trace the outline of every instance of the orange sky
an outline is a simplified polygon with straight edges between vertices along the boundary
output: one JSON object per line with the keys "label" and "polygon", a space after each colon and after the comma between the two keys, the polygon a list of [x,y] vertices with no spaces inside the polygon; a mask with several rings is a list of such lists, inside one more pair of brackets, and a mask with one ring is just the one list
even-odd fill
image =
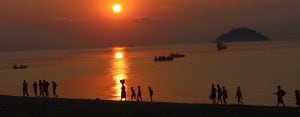
{"label": "orange sky", "polygon": [[[276,40],[285,39],[300,39],[299,28],[300,30],[300,14],[296,12],[300,10],[300,1],[296,0],[199,0],[0,0],[0,50],[5,50],[48,49],[71,48],[91,48],[125,44],[144,45],[159,44],[182,43],[193,43],[210,42],[216,38],[220,33],[226,32],[232,28],[244,26],[257,29],[271,38]],[[112,5],[117,2],[123,5],[123,11],[119,14],[114,14],[111,10]]]}

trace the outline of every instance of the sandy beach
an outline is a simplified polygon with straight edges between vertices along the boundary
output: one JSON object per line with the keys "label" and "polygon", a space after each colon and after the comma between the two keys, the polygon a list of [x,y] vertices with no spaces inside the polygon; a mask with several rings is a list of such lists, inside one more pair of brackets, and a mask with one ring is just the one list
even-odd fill
{"label": "sandy beach", "polygon": [[136,116],[147,117],[179,117],[183,116],[214,117],[271,117],[269,116],[278,117],[299,117],[300,113],[300,108],[292,107],[270,107],[266,106],[234,105],[220,106],[216,105],[206,104],[191,104],[177,103],[157,102],[153,103],[145,102],[141,103],[133,102],[124,102],[103,100],[87,99],[45,99],[27,98],[11,96],[0,96],[0,115],[3,117],[17,116],[20,117],[26,116],[35,117],[54,117],[58,116],[69,117],[76,117],[105,116],[110,116],[117,117],[115,116],[130,117]]}

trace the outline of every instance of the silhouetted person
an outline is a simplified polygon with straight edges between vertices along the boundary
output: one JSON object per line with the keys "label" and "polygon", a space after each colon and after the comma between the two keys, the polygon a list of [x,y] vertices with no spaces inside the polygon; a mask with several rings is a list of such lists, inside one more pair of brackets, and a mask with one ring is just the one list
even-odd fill
{"label": "silhouetted person", "polygon": [[273,94],[277,95],[278,100],[277,101],[277,106],[279,106],[279,104],[283,104],[281,105],[285,106],[283,99],[283,96],[287,93],[285,91],[281,89],[281,86],[278,86],[278,89],[276,93]]}
{"label": "silhouetted person", "polygon": [[45,97],[48,98],[49,96],[49,82],[48,81],[44,81],[44,86],[43,86]]}
{"label": "silhouetted person", "polygon": [[214,84],[212,84],[211,93],[209,97],[213,102],[213,104],[216,104],[216,95],[217,91],[215,87],[214,88]]}
{"label": "silhouetted person", "polygon": [[124,98],[126,102],[126,88],[124,84],[125,82],[125,80],[120,80],[121,84],[122,84],[121,91],[121,100],[120,100],[121,102],[123,98]]}
{"label": "silhouetted person", "polygon": [[43,84],[41,80],[39,80],[39,84],[37,85],[39,85],[40,97],[43,97],[44,99],[44,93]]}
{"label": "silhouetted person", "polygon": [[148,90],[149,88],[149,94],[151,102],[152,102],[153,90],[149,85]]}
{"label": "silhouetted person", "polygon": [[300,107],[300,94],[299,90],[297,90],[295,91],[296,105]]}
{"label": "silhouetted person", "polygon": [[140,86],[138,86],[138,90],[137,101],[141,101],[142,103],[142,95],[141,91]]}
{"label": "silhouetted person", "polygon": [[239,86],[237,88],[236,96],[238,103],[239,104],[243,104],[242,99],[242,93]]}
{"label": "silhouetted person", "polygon": [[222,90],[220,86],[219,85],[218,83],[217,86],[217,90],[218,98],[217,103],[218,105],[220,101],[221,104],[223,104],[222,99]]}
{"label": "silhouetted person", "polygon": [[27,97],[25,96],[29,97],[28,90],[28,84],[25,79],[23,82],[23,97]]}
{"label": "silhouetted person", "polygon": [[52,81],[52,85],[53,93],[53,98],[57,98],[58,97],[56,93],[57,86],[56,82]]}
{"label": "silhouetted person", "polygon": [[35,80],[33,84],[33,85],[35,97],[37,98],[38,97],[37,92],[38,85],[37,84]]}
{"label": "silhouetted person", "polygon": [[133,99],[136,99],[136,95],[135,91],[133,87],[131,87],[131,101],[133,101]]}
{"label": "silhouetted person", "polygon": [[222,89],[223,96],[222,94],[223,98],[223,101],[226,106],[227,102],[226,100],[228,99],[228,96],[226,88],[223,86],[223,91]]}

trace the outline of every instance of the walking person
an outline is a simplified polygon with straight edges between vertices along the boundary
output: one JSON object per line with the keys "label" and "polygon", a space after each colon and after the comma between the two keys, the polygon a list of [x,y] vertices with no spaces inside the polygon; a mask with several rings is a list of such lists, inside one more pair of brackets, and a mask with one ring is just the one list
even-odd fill
{"label": "walking person", "polygon": [[149,94],[151,102],[153,102],[152,99],[153,94],[153,90],[149,85],[148,90],[149,88]]}
{"label": "walking person", "polygon": [[57,85],[57,83],[53,81],[52,80],[52,84],[53,94],[53,98],[57,98],[58,97],[56,93]]}
{"label": "walking person", "polygon": [[217,92],[218,96],[217,103],[218,105],[220,101],[221,104],[223,104],[222,99],[222,90],[219,84],[217,84]]}
{"label": "walking person", "polygon": [[227,105],[227,102],[228,96],[226,88],[223,86],[223,91],[222,89],[223,96],[222,94],[223,98],[224,105]]}
{"label": "walking person", "polygon": [[138,88],[138,92],[137,99],[138,103],[140,100],[142,103],[142,95],[141,90],[139,85]]}
{"label": "walking person", "polygon": [[35,97],[37,98],[38,97],[37,92],[38,85],[37,84],[35,80],[33,84],[33,85]]}
{"label": "walking person", "polygon": [[299,90],[296,90],[295,92],[296,104],[299,108],[300,106],[300,94]]}
{"label": "walking person", "polygon": [[237,88],[236,97],[238,102],[238,106],[239,104],[243,104],[242,100],[243,96],[242,98],[242,93],[239,86]]}
{"label": "walking person", "polygon": [[214,88],[214,84],[212,84],[211,93],[209,97],[211,99],[214,105],[215,103],[216,105],[216,93],[217,91],[215,87]]}
{"label": "walking person", "polygon": [[40,97],[43,97],[44,99],[44,93],[43,84],[41,80],[39,80],[39,84],[37,85],[39,85]]}
{"label": "walking person", "polygon": [[284,104],[283,96],[285,96],[286,92],[280,88],[282,87],[280,86],[278,86],[278,89],[276,93],[273,94],[277,95],[277,106],[278,108],[279,104],[282,104],[285,108],[285,102]]}
{"label": "walking person", "polygon": [[125,84],[124,86],[125,80],[120,80],[121,85],[122,83],[121,92],[121,97],[120,101],[122,101],[122,99],[125,99],[124,101],[126,101],[126,89]]}
{"label": "walking person", "polygon": [[48,81],[44,81],[44,86],[43,86],[45,97],[48,98],[49,96],[49,82]]}
{"label": "walking person", "polygon": [[23,82],[23,97],[29,97],[28,90],[28,84],[25,79]]}
{"label": "walking person", "polygon": [[135,91],[133,87],[131,87],[131,100],[132,102],[134,98],[136,101],[136,95]]}

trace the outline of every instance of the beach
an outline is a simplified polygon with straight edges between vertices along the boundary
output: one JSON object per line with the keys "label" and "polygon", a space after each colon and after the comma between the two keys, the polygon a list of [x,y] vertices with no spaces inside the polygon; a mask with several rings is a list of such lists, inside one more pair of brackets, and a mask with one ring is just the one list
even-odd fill
{"label": "beach", "polygon": [[144,117],[180,117],[184,116],[211,117],[268,117],[299,117],[300,113],[300,108],[294,107],[281,107],[261,106],[239,105],[227,105],[227,106],[207,104],[195,104],[179,103],[157,102],[152,103],[148,102],[143,102],[141,103],[128,101],[124,102],[116,101],[89,99],[49,99],[31,98],[27,98],[11,96],[5,96],[1,95],[0,98],[0,115],[3,117],[17,116],[20,117],[28,116],[33,117],[54,117],[58,116],[69,117],[89,117],[93,116],[118,117],[116,116],[129,117],[139,116]]}
{"label": "beach", "polygon": [[[0,53],[0,73],[2,78],[7,79],[0,82],[0,94],[20,96],[22,95],[21,89],[23,80],[27,80],[29,87],[29,95],[33,96],[33,89],[32,85],[33,81],[45,80],[50,82],[55,80],[58,84],[57,91],[59,97],[67,98],[90,99],[100,98],[107,100],[120,100],[121,86],[120,80],[126,79],[126,89],[129,96],[131,92],[129,88],[133,87],[137,92],[137,87],[140,86],[145,100],[149,101],[148,94],[148,86],[152,87],[154,91],[154,100],[164,102],[191,103],[210,103],[209,97],[211,84],[219,84],[226,87],[228,91],[228,103],[232,104],[236,103],[235,96],[237,86],[240,86],[243,94],[243,101],[247,104],[265,106],[273,106],[276,102],[276,96],[272,94],[276,92],[277,86],[281,85],[283,90],[287,92],[284,98],[287,106],[295,106],[295,99],[294,90],[299,89],[300,75],[299,71],[300,47],[300,42],[268,42],[252,43],[251,42],[230,44],[230,48],[222,52],[217,51],[212,43],[205,44],[187,45],[154,46],[150,47],[121,47],[93,49],[37,51],[14,52]],[[185,54],[186,57],[166,62],[153,62],[154,56],[161,56],[176,52]],[[14,69],[10,68],[15,64],[23,64],[29,67],[26,69]],[[50,90],[53,89],[51,84]]]}

